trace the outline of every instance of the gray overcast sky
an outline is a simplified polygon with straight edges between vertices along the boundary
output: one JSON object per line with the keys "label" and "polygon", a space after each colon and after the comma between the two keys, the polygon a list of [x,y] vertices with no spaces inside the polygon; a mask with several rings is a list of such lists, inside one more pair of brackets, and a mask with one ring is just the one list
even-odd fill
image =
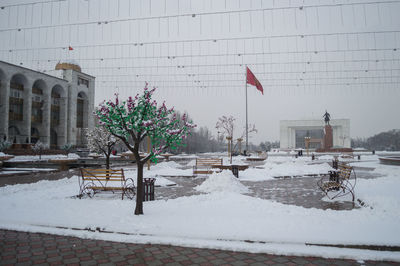
{"label": "gray overcast sky", "polygon": [[249,66],[264,87],[264,96],[253,87],[248,85],[249,123],[255,123],[259,131],[250,141],[279,140],[279,121],[286,119],[321,119],[326,108],[333,118],[349,118],[351,122],[351,137],[366,137],[389,129],[400,128],[399,110],[400,86],[400,1],[374,0],[206,0],[73,0],[58,1],[44,0],[31,1],[3,0],[0,5],[0,38],[0,59],[51,74],[57,74],[53,70],[58,61],[68,61],[77,62],[85,72],[96,77],[96,102],[111,98],[116,91],[124,98],[140,91],[146,80],[153,86],[158,87],[157,98],[182,111],[187,111],[199,126],[208,126],[216,134],[214,127],[219,116],[232,115],[238,119],[236,132],[243,131],[245,112],[245,65]]}

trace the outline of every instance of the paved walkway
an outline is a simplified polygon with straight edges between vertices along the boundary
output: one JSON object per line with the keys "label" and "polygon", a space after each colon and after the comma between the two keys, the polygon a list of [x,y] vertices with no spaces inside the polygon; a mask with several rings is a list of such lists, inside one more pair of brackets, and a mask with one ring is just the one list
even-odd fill
{"label": "paved walkway", "polygon": [[281,256],[275,255],[225,251],[208,249],[190,248],[162,245],[120,243],[108,241],[92,240],[38,233],[29,233],[14,231],[0,230],[0,265],[342,265],[396,265],[396,263],[387,262],[361,261],[334,259],[326,259],[314,257]]}

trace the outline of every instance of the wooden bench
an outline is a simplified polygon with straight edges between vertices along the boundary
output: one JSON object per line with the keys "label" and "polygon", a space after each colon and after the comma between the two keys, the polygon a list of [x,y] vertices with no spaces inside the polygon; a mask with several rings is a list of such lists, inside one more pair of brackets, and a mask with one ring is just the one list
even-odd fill
{"label": "wooden bench", "polygon": [[201,174],[211,174],[215,171],[210,169],[214,167],[212,166],[221,166],[223,163],[222,158],[196,158],[196,164],[197,165],[193,166],[193,173],[194,175]]}
{"label": "wooden bench", "polygon": [[93,197],[95,193],[103,191],[109,191],[113,193],[118,192],[122,193],[122,200],[126,195],[129,199],[133,199],[135,195],[135,189],[134,182],[132,178],[125,178],[123,169],[80,169],[81,173],[81,177],[79,178],[79,182],[80,190],[78,195],[80,198],[85,195]]}
{"label": "wooden bench", "polygon": [[[349,193],[352,195],[352,199],[354,202],[354,189],[356,176],[353,167],[350,166],[344,163],[338,165],[338,171],[328,171],[329,180],[324,180],[324,176],[318,181],[318,185],[323,192],[330,198],[333,199],[338,197],[343,196]],[[328,192],[333,192],[331,191],[338,192],[331,196],[328,195]],[[354,176],[354,178],[351,177]]]}

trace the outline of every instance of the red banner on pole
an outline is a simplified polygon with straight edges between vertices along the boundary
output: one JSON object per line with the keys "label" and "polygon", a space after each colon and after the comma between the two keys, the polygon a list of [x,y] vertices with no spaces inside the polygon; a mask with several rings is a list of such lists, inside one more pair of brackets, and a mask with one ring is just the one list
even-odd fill
{"label": "red banner on pole", "polygon": [[263,88],[261,84],[257,79],[253,73],[252,73],[248,67],[247,68],[247,83],[251,85],[256,86],[257,90],[259,90],[263,95]]}

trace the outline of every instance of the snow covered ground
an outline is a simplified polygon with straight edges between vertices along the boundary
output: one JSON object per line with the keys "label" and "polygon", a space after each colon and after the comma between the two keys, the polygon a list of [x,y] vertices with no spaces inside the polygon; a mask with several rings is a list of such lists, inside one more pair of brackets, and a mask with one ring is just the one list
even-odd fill
{"label": "snow covered ground", "polygon": [[71,153],[67,155],[58,154],[60,155],[42,155],[40,160],[39,155],[32,155],[16,156],[8,161],[12,162],[16,162],[31,161],[44,161],[60,159],[76,159],[80,158],[77,154]]}
{"label": "snow covered ground", "polygon": [[[397,190],[400,186],[400,168],[395,166],[380,165],[376,158],[372,156],[354,164],[366,167],[375,168],[374,173],[380,178],[370,179],[358,179],[356,189],[356,197],[364,201],[367,207],[356,208],[350,211],[323,210],[283,204],[246,195],[247,189],[240,180],[268,180],[274,175],[317,173],[328,170],[329,166],[322,159],[320,164],[311,164],[309,158],[276,157],[265,161],[262,169],[251,168],[241,173],[239,181],[228,171],[208,176],[195,190],[203,193],[199,195],[144,203],[144,216],[134,216],[134,201],[120,200],[118,196],[113,198],[99,197],[79,199],[72,197],[78,193],[78,177],[53,181],[42,181],[32,184],[13,185],[0,188],[0,228],[61,234],[90,238],[139,243],[157,243],[198,247],[218,248],[231,250],[294,255],[308,255],[360,259],[386,259],[400,261],[400,252],[377,251],[314,246],[305,243],[318,244],[389,245],[400,246],[400,194]],[[179,164],[172,162],[161,163],[145,173],[145,177],[155,177],[161,173],[185,171]],[[89,232],[84,228],[99,229],[112,233]],[[159,177],[159,185],[169,185],[168,179]],[[133,177],[137,174],[135,169],[126,170],[128,177]],[[83,230],[74,230],[70,228],[79,228]]]}

